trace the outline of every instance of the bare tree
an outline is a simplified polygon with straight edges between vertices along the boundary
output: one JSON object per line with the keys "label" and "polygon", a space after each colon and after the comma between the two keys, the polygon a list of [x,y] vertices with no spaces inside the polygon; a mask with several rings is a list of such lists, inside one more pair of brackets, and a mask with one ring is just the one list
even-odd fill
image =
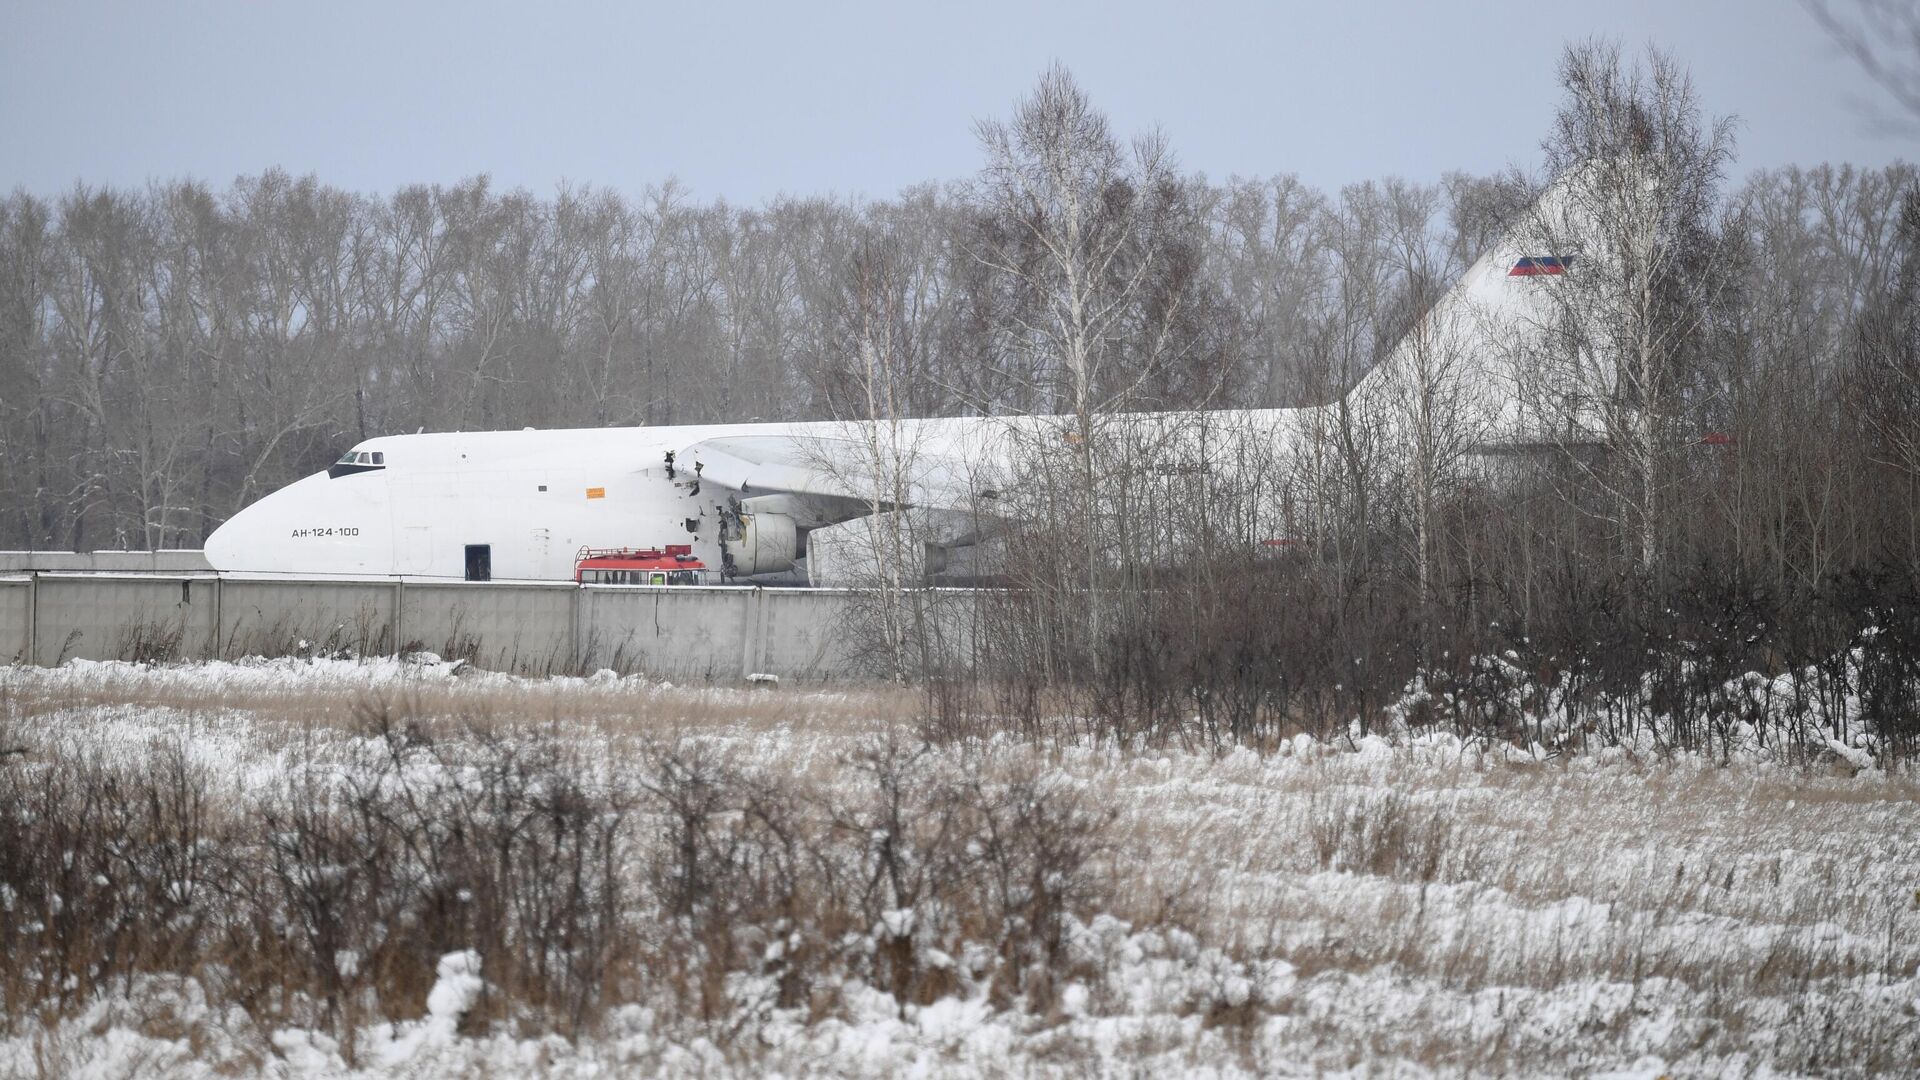
{"label": "bare tree", "polygon": [[1909,557],[1920,566],[1920,512],[1915,512],[1915,497],[1920,494],[1920,182],[1914,182],[1903,197],[1899,231],[1903,257],[1891,282],[1881,294],[1871,298],[1862,316],[1857,334],[1858,369],[1846,398],[1873,437],[1871,443],[1873,456],[1905,479]]}
{"label": "bare tree", "polygon": [[910,393],[908,364],[915,328],[907,308],[909,270],[889,236],[876,231],[862,238],[848,260],[840,340],[850,361],[828,375],[847,414],[843,429],[858,449],[859,461],[849,462],[828,454],[819,464],[864,501],[865,514],[837,528],[853,533],[857,548],[854,584],[864,586],[868,619],[888,676],[901,685],[920,670],[926,644],[926,613],[918,590],[923,583],[925,541],[918,526],[922,518],[917,512],[920,451],[917,429],[904,411]]}
{"label": "bare tree", "polygon": [[1263,181],[1231,180],[1215,201],[1209,264],[1229,308],[1241,324],[1242,401],[1250,406],[1277,407],[1297,405],[1309,400],[1303,383],[1309,361],[1303,350],[1327,302],[1330,277],[1326,249],[1324,196],[1290,175]]}
{"label": "bare tree", "polygon": [[1167,238],[1158,219],[1172,193],[1171,161],[1164,139],[1154,133],[1124,149],[1084,91],[1063,67],[1055,66],[1017,107],[1012,122],[981,122],[977,131],[986,157],[978,194],[999,220],[973,252],[1012,295],[1006,321],[998,328],[1012,355],[1024,357],[1049,407],[1066,417],[1066,427],[1049,431],[1021,454],[1038,466],[1066,445],[1074,463],[1072,485],[1055,508],[1056,520],[1076,520],[1086,599],[1087,640],[1100,638],[1103,606],[1096,576],[1102,540],[1102,488],[1097,447],[1104,419],[1125,406],[1175,351],[1169,330],[1174,311],[1163,309],[1143,318],[1142,302],[1166,252]]}
{"label": "bare tree", "polygon": [[1395,318],[1396,264],[1384,241],[1387,204],[1378,185],[1362,184],[1349,187],[1326,213],[1322,226],[1329,258],[1330,292],[1309,340],[1309,364],[1304,374],[1309,398],[1321,406],[1299,412],[1296,422],[1301,450],[1296,462],[1298,487],[1305,495],[1315,553],[1344,580],[1369,563],[1382,477],[1385,470],[1387,411],[1383,394],[1350,392],[1386,355]]}
{"label": "bare tree", "polygon": [[1468,454],[1487,441],[1491,428],[1488,396],[1471,355],[1479,328],[1476,313],[1461,304],[1448,304],[1448,285],[1461,269],[1437,243],[1431,224],[1440,206],[1438,191],[1393,182],[1386,187],[1387,208],[1386,243],[1400,283],[1400,316],[1388,318],[1388,325],[1403,328],[1396,346],[1360,397],[1363,407],[1383,411],[1392,488],[1408,505],[1418,600],[1424,609],[1435,602],[1436,551],[1443,501],[1460,481]]}
{"label": "bare tree", "polygon": [[1550,316],[1546,346],[1537,335],[1524,347],[1538,349],[1530,404],[1545,411],[1544,423],[1569,440],[1605,439],[1614,468],[1586,470],[1588,479],[1611,489],[1623,536],[1630,538],[1641,571],[1654,575],[1661,567],[1671,459],[1688,442],[1678,424],[1688,409],[1692,364],[1719,275],[1712,218],[1723,173],[1733,151],[1730,120],[1704,120],[1689,77],[1673,57],[1650,49],[1643,63],[1625,66],[1618,46],[1595,42],[1568,48],[1560,66],[1565,98],[1545,148],[1555,184],[1523,221],[1520,236],[1531,257],[1558,259],[1569,271],[1540,279]]}
{"label": "bare tree", "polygon": [[51,539],[51,516],[59,511],[46,479],[52,465],[45,437],[43,378],[47,364],[47,291],[52,287],[57,251],[52,212],[45,203],[20,193],[0,200],[0,493],[5,499],[6,533],[36,547]]}
{"label": "bare tree", "polygon": [[1802,0],[1802,5],[1871,78],[1888,91],[1900,108],[1913,115],[1913,122],[1920,122],[1920,5],[1908,0],[1851,0],[1842,12],[1827,0]]}

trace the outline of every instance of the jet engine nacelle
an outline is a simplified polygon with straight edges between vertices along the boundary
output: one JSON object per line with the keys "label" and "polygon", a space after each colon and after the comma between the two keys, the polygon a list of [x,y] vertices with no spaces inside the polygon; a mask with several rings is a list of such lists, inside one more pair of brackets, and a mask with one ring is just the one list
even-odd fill
{"label": "jet engine nacelle", "polygon": [[743,576],[779,573],[792,569],[798,553],[798,537],[796,523],[792,517],[778,513],[760,512],[740,514],[741,532],[739,539],[730,545],[736,572]]}
{"label": "jet engine nacelle", "polygon": [[[885,567],[893,561],[894,541],[899,540],[899,581],[912,588],[923,584],[928,546],[897,511],[883,513],[811,530],[808,535],[808,583],[815,586],[871,588],[888,582]],[[895,527],[903,530],[897,538],[891,531]]]}

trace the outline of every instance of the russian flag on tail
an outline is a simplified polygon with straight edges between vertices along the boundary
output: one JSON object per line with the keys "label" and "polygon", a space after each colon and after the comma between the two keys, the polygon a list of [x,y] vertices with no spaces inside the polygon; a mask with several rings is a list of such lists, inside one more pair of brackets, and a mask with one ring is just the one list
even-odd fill
{"label": "russian flag on tail", "polygon": [[1525,276],[1562,275],[1573,260],[1572,256],[1560,257],[1552,256],[1520,257],[1511,269],[1508,276]]}

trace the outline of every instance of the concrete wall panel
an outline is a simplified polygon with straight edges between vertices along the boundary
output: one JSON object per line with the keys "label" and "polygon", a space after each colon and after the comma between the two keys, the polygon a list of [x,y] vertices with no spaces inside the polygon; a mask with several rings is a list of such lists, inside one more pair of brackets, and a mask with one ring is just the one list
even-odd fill
{"label": "concrete wall panel", "polygon": [[213,569],[200,550],[161,550],[157,551],[106,551],[86,552],[0,551],[0,572],[85,572],[182,574],[192,572],[212,573]]}
{"label": "concrete wall panel", "polygon": [[29,577],[0,578],[0,664],[31,662],[30,656],[32,627],[33,583]]}
{"label": "concrete wall panel", "polygon": [[67,658],[106,659],[202,659],[212,655],[217,582],[210,579],[151,575],[135,576],[88,575],[84,576],[41,575],[37,578],[35,605],[37,627],[34,663],[52,666]]}
{"label": "concrete wall panel", "polygon": [[424,649],[451,658],[466,658],[483,667],[532,674],[572,671],[574,664],[574,594],[579,590],[572,584],[435,583],[406,585],[402,593],[401,627],[398,637],[401,649]]}
{"label": "concrete wall panel", "polygon": [[768,590],[760,594],[761,623],[754,639],[757,648],[750,664],[751,670],[814,681],[858,674],[859,637],[850,624],[857,616],[856,595],[838,590]]}
{"label": "concrete wall panel", "polygon": [[589,586],[580,590],[583,667],[643,672],[679,681],[735,682],[742,677],[751,602],[755,590],[730,588]]}
{"label": "concrete wall panel", "polygon": [[337,654],[349,651],[359,655],[389,654],[395,646],[392,623],[397,593],[396,585],[371,582],[234,580],[221,580],[221,655]]}

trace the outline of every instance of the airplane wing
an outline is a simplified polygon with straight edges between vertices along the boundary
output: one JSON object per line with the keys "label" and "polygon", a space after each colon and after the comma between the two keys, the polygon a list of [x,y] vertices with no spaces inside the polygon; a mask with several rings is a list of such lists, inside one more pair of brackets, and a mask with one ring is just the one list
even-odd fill
{"label": "airplane wing", "polygon": [[[876,469],[871,448],[855,438],[811,435],[754,435],[710,438],[690,445],[676,456],[681,468],[700,465],[702,478],[751,496],[781,494],[856,501],[864,505],[877,493],[887,502],[896,485],[884,469]],[[974,493],[964,461],[922,451],[903,452],[901,465],[907,505],[933,509],[966,509],[973,505]]]}

